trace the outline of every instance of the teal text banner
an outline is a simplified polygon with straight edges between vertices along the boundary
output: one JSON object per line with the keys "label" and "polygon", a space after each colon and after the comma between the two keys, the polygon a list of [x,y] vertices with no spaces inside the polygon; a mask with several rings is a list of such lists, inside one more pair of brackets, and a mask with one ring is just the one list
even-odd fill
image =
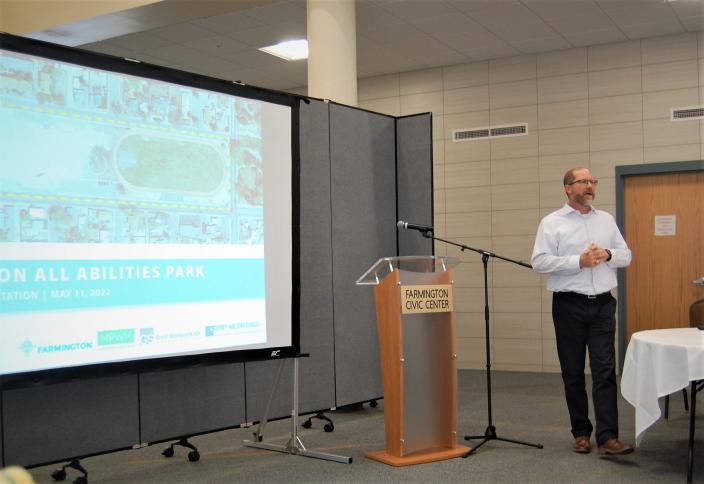
{"label": "teal text banner", "polygon": [[229,300],[245,300],[262,299],[265,295],[265,268],[263,259],[142,259],[138,260],[28,260],[0,261],[0,314],[8,313],[185,303]]}

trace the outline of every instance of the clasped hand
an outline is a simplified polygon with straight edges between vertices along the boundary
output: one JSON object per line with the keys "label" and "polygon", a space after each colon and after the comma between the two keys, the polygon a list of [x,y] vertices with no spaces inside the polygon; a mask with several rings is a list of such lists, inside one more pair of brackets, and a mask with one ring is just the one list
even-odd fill
{"label": "clasped hand", "polygon": [[581,253],[579,261],[580,263],[580,268],[592,268],[600,264],[605,261],[609,256],[607,252],[602,248],[593,243],[585,250],[585,251]]}

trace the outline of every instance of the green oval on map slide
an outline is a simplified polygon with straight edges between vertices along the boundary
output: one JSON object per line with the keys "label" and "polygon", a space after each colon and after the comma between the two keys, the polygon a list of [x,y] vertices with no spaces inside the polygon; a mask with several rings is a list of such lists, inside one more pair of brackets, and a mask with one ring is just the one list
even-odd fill
{"label": "green oval on map slide", "polygon": [[132,134],[124,137],[115,148],[114,158],[117,171],[128,184],[141,189],[207,193],[215,191],[222,185],[225,174],[225,161],[216,148],[209,144],[166,137],[137,134]]}

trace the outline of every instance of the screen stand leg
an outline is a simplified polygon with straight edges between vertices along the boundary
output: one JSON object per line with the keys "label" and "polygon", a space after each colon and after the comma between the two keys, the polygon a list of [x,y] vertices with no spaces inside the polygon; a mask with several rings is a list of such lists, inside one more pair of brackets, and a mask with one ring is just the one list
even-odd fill
{"label": "screen stand leg", "polygon": [[285,360],[281,360],[270,396],[266,406],[265,411],[257,430],[254,434],[254,441],[244,440],[243,445],[247,447],[269,450],[285,453],[349,464],[352,462],[352,458],[338,455],[318,452],[307,450],[298,436],[299,392],[299,357],[293,357],[293,407],[291,413],[291,435],[286,445],[270,444],[263,441],[263,431],[267,422],[270,406],[279,383]]}

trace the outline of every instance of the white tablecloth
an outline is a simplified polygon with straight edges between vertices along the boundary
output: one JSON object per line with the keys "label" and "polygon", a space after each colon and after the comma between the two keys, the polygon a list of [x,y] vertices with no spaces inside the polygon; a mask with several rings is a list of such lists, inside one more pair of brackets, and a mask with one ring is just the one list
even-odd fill
{"label": "white tablecloth", "polygon": [[676,392],[686,387],[693,380],[704,379],[704,332],[694,328],[675,328],[643,331],[634,333],[627,348],[621,380],[621,393],[628,402],[635,407],[635,433],[636,445],[640,444],[645,431],[662,416],[659,398]]}

